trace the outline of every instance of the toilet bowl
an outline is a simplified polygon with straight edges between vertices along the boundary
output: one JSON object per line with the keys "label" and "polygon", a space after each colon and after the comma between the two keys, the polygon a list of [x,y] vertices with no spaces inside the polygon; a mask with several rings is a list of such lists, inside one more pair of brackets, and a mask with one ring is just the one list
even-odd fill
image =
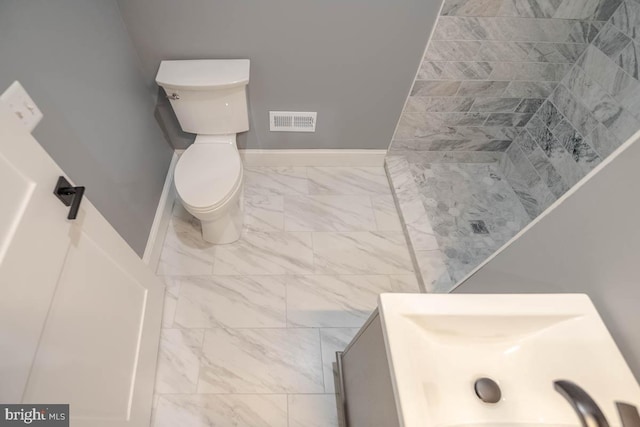
{"label": "toilet bowl", "polygon": [[179,61],[162,61],[155,80],[164,89],[183,131],[197,134],[194,143],[179,157],[174,174],[174,183],[179,200],[187,211],[201,222],[203,239],[214,244],[227,244],[240,238],[243,222],[243,169],[236,143],[236,134],[249,130],[246,89],[249,79],[249,60],[183,60]]}
{"label": "toilet bowl", "polygon": [[174,183],[179,200],[187,211],[201,222],[203,240],[218,244],[231,243],[240,237],[243,224],[243,168],[236,144],[236,134],[223,136],[198,135],[194,143],[182,154],[177,163],[174,174]]}

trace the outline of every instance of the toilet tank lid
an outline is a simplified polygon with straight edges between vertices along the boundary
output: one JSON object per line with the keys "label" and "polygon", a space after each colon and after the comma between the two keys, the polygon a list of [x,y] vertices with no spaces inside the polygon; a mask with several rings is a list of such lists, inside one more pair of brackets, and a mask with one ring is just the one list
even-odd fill
{"label": "toilet tank lid", "polygon": [[195,90],[200,89],[208,89],[239,86],[248,84],[249,80],[250,60],[246,59],[237,59],[233,60],[176,60],[162,61],[159,68],[156,78],[157,84],[164,87],[169,87]]}

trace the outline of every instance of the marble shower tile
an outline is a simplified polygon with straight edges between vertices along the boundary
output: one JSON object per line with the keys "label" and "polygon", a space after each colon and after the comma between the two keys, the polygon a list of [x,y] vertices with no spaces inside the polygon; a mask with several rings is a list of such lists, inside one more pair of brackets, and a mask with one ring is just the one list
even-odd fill
{"label": "marble shower tile", "polygon": [[631,42],[622,50],[620,54],[616,60],[617,65],[621,67],[626,72],[637,80],[640,79],[639,69],[640,69],[639,59],[640,53],[640,45],[636,42]]}
{"label": "marble shower tile", "polygon": [[534,45],[533,43],[521,42],[499,41],[493,41],[489,40],[482,42],[481,47],[475,49],[477,60],[496,62],[529,62],[529,54]]}
{"label": "marble shower tile", "polygon": [[545,99],[535,98],[529,98],[527,99],[523,99],[521,103],[516,108],[515,112],[522,113],[535,113],[541,106],[544,103]]}
{"label": "marble shower tile", "polygon": [[543,151],[538,146],[528,157],[531,162],[538,173],[554,195],[558,198],[565,193],[569,188],[557,171],[553,166]]}
{"label": "marble shower tile", "polygon": [[448,293],[454,284],[449,274],[445,260],[444,254],[439,250],[434,250],[430,251],[416,251],[415,256],[420,269],[421,276],[427,292],[430,293],[439,293],[437,292]]}
{"label": "marble shower tile", "polygon": [[[621,141],[625,141],[635,134],[640,128],[640,123],[638,120],[638,118],[633,116],[627,112],[629,110],[623,110],[612,122],[608,127],[608,129],[617,139]],[[636,115],[638,112],[636,109]]]}
{"label": "marble shower tile", "polygon": [[526,81],[560,81],[572,65],[564,63],[557,64],[555,63],[532,62],[528,63],[512,62],[505,62],[501,63],[495,64],[489,78],[493,80]]}
{"label": "marble shower tile", "polygon": [[594,118],[606,126],[611,124],[621,111],[621,106],[608,94],[590,77],[579,67],[574,67],[564,80],[565,85],[573,95],[582,102],[592,114]]}
{"label": "marble shower tile", "polygon": [[571,124],[564,120],[555,128],[553,132],[556,137],[563,145],[568,152],[578,164],[582,166],[586,173],[595,167],[601,160],[592,147],[586,142],[585,142],[583,137]]}
{"label": "marble shower tile", "polygon": [[502,4],[502,0],[445,0],[441,13],[442,16],[497,16]]}
{"label": "marble shower tile", "polygon": [[530,98],[545,98],[549,96],[557,85],[555,82],[535,82],[513,81],[508,84],[503,96],[513,97]]}
{"label": "marble shower tile", "polygon": [[444,68],[440,78],[448,80],[478,80],[487,79],[492,72],[494,64],[487,62],[444,62]]}
{"label": "marble shower tile", "polygon": [[317,329],[290,329],[206,329],[198,388],[198,393],[322,393],[324,390],[319,333]]}
{"label": "marble shower tile", "polygon": [[474,60],[480,48],[481,44],[479,41],[445,41],[431,40],[425,56],[425,60],[438,61],[467,61]]}
{"label": "marble shower tile", "polygon": [[617,9],[611,18],[610,23],[623,32],[623,33],[637,41],[640,41],[640,4],[637,2],[632,0],[628,0],[623,2],[621,6]]}
{"label": "marble shower tile", "polygon": [[571,37],[574,31],[576,21],[571,19],[532,19],[510,18],[484,18],[493,22],[484,24],[498,29],[498,34],[494,36],[497,39],[508,41],[527,42],[572,42]]}
{"label": "marble shower tile", "polygon": [[347,346],[358,332],[360,328],[321,328],[320,332],[324,380],[325,388],[325,393],[337,393],[335,384],[337,384],[337,369],[335,368],[337,351],[344,351]]}
{"label": "marble shower tile", "polygon": [[502,95],[509,84],[509,81],[463,81],[457,93],[458,96],[475,96],[498,97]]}
{"label": "marble shower tile", "polygon": [[[527,132],[533,137],[533,139],[541,145],[544,145],[546,141],[552,140],[553,136],[551,132],[544,123],[538,116],[534,116],[529,122],[526,127]],[[521,147],[527,152],[526,147]],[[559,119],[562,120],[562,118]]]}
{"label": "marble shower tile", "polygon": [[631,113],[633,113],[636,117],[640,117],[640,83],[615,64],[614,62],[595,47],[590,46],[578,62],[582,69],[617,101]]}
{"label": "marble shower tile", "polygon": [[377,301],[379,294],[393,291],[389,278],[385,275],[345,275],[341,276],[325,275],[314,275],[312,276],[290,276],[287,281],[287,323],[289,327],[361,327],[377,305]]}
{"label": "marble shower tile", "polygon": [[311,234],[306,232],[287,232],[273,233],[253,232],[249,231],[244,233],[238,241],[225,245],[215,246],[213,270],[213,275],[267,275],[300,274],[312,272],[314,268]]}
{"label": "marble shower tile", "polygon": [[587,138],[590,144],[599,154],[601,158],[604,158],[612,153],[623,143],[617,139],[604,125],[598,123],[598,125]]}
{"label": "marble shower tile", "polygon": [[451,96],[456,94],[461,82],[457,81],[424,80],[417,80],[414,84],[410,96]]}
{"label": "marble shower tile", "polygon": [[420,67],[416,78],[419,80],[432,80],[442,79],[453,80],[447,78],[443,76],[446,63],[442,62],[423,61]]}
{"label": "marble shower tile", "polygon": [[514,112],[516,108],[522,102],[522,98],[513,98],[491,97],[477,97],[473,103],[469,111],[488,112]]}
{"label": "marble shower tile", "polygon": [[405,112],[464,112],[468,111],[474,102],[474,98],[458,97],[409,97],[409,98],[405,107]]}
{"label": "marble shower tile", "polygon": [[510,113],[492,113],[487,119],[484,125],[491,126],[508,126],[521,127],[526,125],[534,114]]}
{"label": "marble shower tile", "polygon": [[558,110],[552,102],[546,101],[537,112],[536,116],[548,129],[553,130],[554,127],[563,120],[563,116]]}
{"label": "marble shower tile", "polygon": [[575,98],[565,86],[559,85],[557,89],[554,92],[550,99],[556,107],[573,125],[581,134],[589,134],[596,126],[598,122],[593,117],[589,111],[578,101]]}
{"label": "marble shower tile", "polygon": [[432,40],[480,40],[495,39],[498,34],[497,30],[491,20],[486,18],[480,19],[473,17],[454,17],[440,16],[437,21],[435,29],[432,36]]}
{"label": "marble shower tile", "polygon": [[286,326],[285,278],[281,276],[197,276],[178,279],[181,283],[174,324],[182,328],[212,328],[216,327],[237,328],[251,328],[282,327]]}
{"label": "marble shower tile", "polygon": [[330,194],[341,195],[363,195],[390,194],[390,190],[387,177],[382,167],[308,167],[309,187],[310,194],[315,195],[326,195]]}
{"label": "marble shower tile", "polygon": [[577,21],[574,26],[567,40],[566,41],[570,43],[589,43],[593,41],[599,32],[602,27],[604,26],[604,22],[599,22]]}
{"label": "marble shower tile", "polygon": [[599,49],[610,58],[614,59],[631,43],[631,39],[608,22],[600,32],[596,39],[594,40],[593,45]]}
{"label": "marble shower tile", "polygon": [[413,271],[404,235],[400,232],[338,232],[313,232],[313,244],[315,256],[316,272],[322,274],[409,274]]}
{"label": "marble shower tile", "polygon": [[385,169],[391,178],[390,182],[394,189],[399,190],[406,188],[412,188],[416,186],[410,171],[408,161],[404,156],[393,156],[387,155],[385,158]]}
{"label": "marble shower tile", "polygon": [[[439,152],[437,162],[446,161],[450,162],[460,154],[464,156],[469,156],[469,153],[478,153],[481,158],[483,153],[488,155],[488,152],[497,152],[504,151],[511,143],[510,139],[491,140],[483,136],[470,136],[466,137],[463,135],[459,136],[465,139],[451,139],[451,135],[430,134],[428,139],[416,140],[398,140],[394,141],[392,152],[412,152],[412,154],[430,154],[427,152]],[[472,129],[471,128],[459,128],[455,131],[462,129]],[[465,161],[469,163],[471,159]],[[483,129],[479,127],[475,129]],[[466,153],[458,153],[458,151]]]}
{"label": "marble shower tile", "polygon": [[262,196],[271,195],[298,194],[308,194],[308,184],[306,172],[306,168],[302,167],[248,167],[244,169],[245,188],[244,186],[245,195],[258,195]]}
{"label": "marble shower tile", "polygon": [[563,0],[561,4],[553,16],[555,18],[562,18],[588,20],[607,20],[619,2],[619,0],[586,0],[578,2],[570,0]]}
{"label": "marble shower tile", "polygon": [[407,230],[413,250],[433,250],[438,249],[438,242],[430,221],[427,214],[422,216],[413,221],[406,223]]}
{"label": "marble shower tile", "polygon": [[283,196],[249,195],[245,197],[244,226],[248,229],[254,231],[284,231],[284,207]]}
{"label": "marble shower tile", "polygon": [[[524,181],[526,185],[531,186],[541,179],[540,178],[527,158],[538,146],[534,139],[530,136],[528,132],[523,132],[521,136],[517,139],[507,152],[507,156],[515,168],[513,172],[517,172]],[[505,175],[509,176],[512,171],[504,170]]]}
{"label": "marble shower tile", "polygon": [[376,225],[378,231],[402,231],[402,227],[396,206],[393,199],[393,196],[389,195],[379,195],[375,196],[371,196],[371,201],[375,218]]}
{"label": "marble shower tile", "polygon": [[290,394],[288,397],[288,427],[339,427],[336,396],[332,394]]}
{"label": "marble shower tile", "polygon": [[531,61],[536,62],[563,63],[573,64],[587,47],[587,44],[583,43],[537,43],[531,50],[528,57]]}
{"label": "marble shower tile", "polygon": [[[592,17],[595,21],[607,21],[619,7],[623,1],[621,0],[600,0],[597,8],[595,12]],[[564,1],[570,1],[566,0]]]}
{"label": "marble shower tile", "polygon": [[422,293],[422,291],[415,275],[390,275],[389,278],[394,292],[401,293]]}
{"label": "marble shower tile", "polygon": [[225,427],[229,426],[238,427],[287,427],[287,396],[274,394],[264,395],[252,395],[248,394],[236,395],[223,394],[211,395],[177,395],[167,395],[160,397],[153,427]]}
{"label": "marble shower tile", "polygon": [[519,17],[528,18],[552,18],[561,2],[560,0],[505,0],[501,7],[498,15],[501,16]]}
{"label": "marble shower tile", "polygon": [[370,196],[322,195],[320,196],[285,196],[285,230],[290,231],[341,231],[376,230],[376,225]]}
{"label": "marble shower tile", "polygon": [[196,393],[200,365],[200,358],[204,337],[204,330],[200,329],[185,330],[181,329],[162,329],[161,333],[155,387],[155,393],[159,394],[174,393]]}

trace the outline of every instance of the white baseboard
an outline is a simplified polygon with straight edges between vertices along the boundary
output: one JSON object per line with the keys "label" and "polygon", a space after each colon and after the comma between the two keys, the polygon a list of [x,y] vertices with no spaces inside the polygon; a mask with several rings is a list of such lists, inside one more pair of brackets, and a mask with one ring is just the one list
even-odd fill
{"label": "white baseboard", "polygon": [[239,150],[244,166],[252,167],[269,166],[376,166],[382,167],[387,150],[349,149],[276,149],[272,150],[250,149]]}
{"label": "white baseboard", "polygon": [[157,267],[171,216],[172,208],[176,197],[173,185],[173,179],[174,171],[179,155],[178,153],[174,153],[169,166],[161,195],[156,212],[142,260],[154,271]]}

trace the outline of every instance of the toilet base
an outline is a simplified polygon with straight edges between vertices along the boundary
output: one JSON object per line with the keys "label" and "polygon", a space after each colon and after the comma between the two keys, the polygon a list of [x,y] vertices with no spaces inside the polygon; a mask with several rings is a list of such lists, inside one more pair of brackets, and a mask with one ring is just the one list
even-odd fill
{"label": "toilet base", "polygon": [[231,205],[227,207],[222,215],[212,220],[200,220],[201,224],[203,240],[215,244],[227,244],[235,242],[240,238],[243,226],[244,213],[242,192],[240,192],[240,197],[237,197],[233,200]]}

